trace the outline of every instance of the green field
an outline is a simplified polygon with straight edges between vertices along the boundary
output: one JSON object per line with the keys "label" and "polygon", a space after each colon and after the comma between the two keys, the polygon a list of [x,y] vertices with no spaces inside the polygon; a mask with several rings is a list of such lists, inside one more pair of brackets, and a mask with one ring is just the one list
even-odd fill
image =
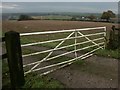
{"label": "green field", "polygon": [[69,16],[66,16],[56,15],[50,15],[46,16],[33,16],[32,18],[36,19],[47,20],[69,20],[73,17]]}

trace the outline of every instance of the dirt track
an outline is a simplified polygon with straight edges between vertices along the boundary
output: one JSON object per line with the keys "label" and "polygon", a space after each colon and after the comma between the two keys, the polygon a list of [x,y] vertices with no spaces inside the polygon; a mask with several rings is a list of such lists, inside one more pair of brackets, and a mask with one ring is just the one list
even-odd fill
{"label": "dirt track", "polygon": [[[71,88],[116,88],[118,83],[117,80],[118,80],[117,77],[117,68],[116,63],[117,65],[117,60],[109,59],[101,57],[92,56],[91,58],[86,59],[86,64],[79,66],[81,65],[74,65],[74,64],[63,69],[57,71],[49,75],[56,79],[60,81],[64,84],[65,84],[66,87]],[[111,63],[106,63],[106,61],[109,62],[109,61],[114,64],[112,66],[106,65],[104,65],[104,63],[109,64]],[[99,61],[100,60],[102,61]],[[98,63],[99,62],[101,63]]]}
{"label": "dirt track", "polygon": [[[71,88],[116,88],[118,84],[118,61],[116,59],[110,58],[100,57],[95,55],[89,58],[85,59],[85,63],[80,65],[76,64],[73,64],[69,66],[62,69],[60,69],[52,73],[51,73],[47,75],[53,78],[58,80],[66,86],[64,87]],[[27,57],[29,58],[24,58],[25,63],[27,63],[27,60],[31,61],[35,60],[36,61],[39,59],[36,57]],[[34,50],[41,50],[41,48],[37,47],[35,47],[30,49]],[[57,53],[66,52],[64,51],[57,51],[53,54],[59,54]],[[69,56],[74,57],[74,53],[72,56],[72,54]],[[42,50],[44,49],[46,48],[42,48]],[[49,63],[48,61],[47,63]]]}

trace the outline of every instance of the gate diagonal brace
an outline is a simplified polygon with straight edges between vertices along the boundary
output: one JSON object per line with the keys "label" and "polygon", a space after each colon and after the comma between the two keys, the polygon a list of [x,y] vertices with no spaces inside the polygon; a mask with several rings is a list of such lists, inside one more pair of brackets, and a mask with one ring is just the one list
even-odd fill
{"label": "gate diagonal brace", "polygon": [[83,36],[89,41],[95,45],[96,45],[102,49],[104,48],[102,47],[101,47],[96,43],[83,34],[79,31],[77,32],[82,36]]}
{"label": "gate diagonal brace", "polygon": [[74,33],[73,31],[72,33],[71,33],[67,36],[65,40],[61,41],[53,50],[53,51],[52,51],[44,58],[38,63],[32,67],[29,71],[31,71],[37,67],[39,64],[40,66],[40,63],[44,61],[49,57],[50,57],[53,52],[55,50],[66,41],[66,39],[70,38]]}
{"label": "gate diagonal brace", "polygon": [[[44,69],[56,66],[62,65],[65,64],[63,65],[70,63],[71,63],[79,59],[84,59],[93,55],[94,54],[90,54],[97,50],[101,48],[100,46],[99,48],[97,48],[91,51],[80,56],[66,61],[59,63],[54,64],[40,68],[32,70],[33,71],[28,71],[24,73],[25,75],[29,73],[38,71]],[[102,44],[104,43],[99,43]]]}

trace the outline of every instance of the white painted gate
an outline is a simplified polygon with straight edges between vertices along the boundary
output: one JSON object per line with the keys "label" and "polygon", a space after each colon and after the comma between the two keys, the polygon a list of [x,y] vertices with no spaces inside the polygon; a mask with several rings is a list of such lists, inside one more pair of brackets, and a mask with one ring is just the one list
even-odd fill
{"label": "white painted gate", "polygon": [[[20,36],[23,37],[21,36],[37,35],[52,34],[59,33],[63,34],[62,33],[70,32],[70,34],[65,38],[63,38],[52,40],[47,41],[32,43],[25,44],[20,46],[23,47],[24,47],[36,45],[48,43],[62,41],[52,49],[37,52],[24,55],[23,56],[23,57],[27,57],[49,52],[49,53],[46,57],[45,56],[42,60],[27,64],[23,65],[24,68],[29,66],[34,65],[31,69],[23,73],[25,74],[25,75],[29,73],[38,71],[49,68],[58,66],[59,67],[50,70],[46,72],[39,74],[41,75],[45,75],[56,70],[64,67],[73,63],[79,59],[81,59],[81,60],[93,55],[96,50],[103,49],[105,48],[105,43],[106,31],[106,27],[97,27],[93,28],[89,28],[77,29],[67,30],[51,31],[41,32],[25,33],[21,33]],[[64,56],[68,54],[71,54],[69,53],[74,53],[75,55],[76,56],[72,59],[65,61],[57,63],[50,65],[48,65],[44,67],[36,68],[43,62],[53,60],[53,59],[58,58],[62,56]],[[57,50],[65,49],[66,48],[71,47],[74,46],[74,50],[66,52],[62,54],[57,55],[52,57],[50,57],[53,52]],[[98,47],[90,51],[79,56],[77,55],[77,51],[85,50],[93,47],[97,47],[96,46]],[[74,39],[75,43],[70,45],[65,45],[67,46],[59,47],[67,40],[71,40]],[[86,47],[78,48],[75,46],[85,44],[89,43],[90,41],[93,45],[88,46]],[[91,36],[97,36],[99,35],[103,35],[102,37],[93,39],[92,40],[88,37]],[[77,40],[78,39],[83,38],[83,36],[86,40],[86,41],[78,43]],[[102,31],[98,33],[93,33],[92,34],[92,30],[98,30]],[[80,31],[87,31],[91,32],[90,34],[84,34]],[[104,40],[104,42],[97,43],[94,41],[98,41],[100,40]],[[74,36],[74,37],[72,36],[73,34]]]}

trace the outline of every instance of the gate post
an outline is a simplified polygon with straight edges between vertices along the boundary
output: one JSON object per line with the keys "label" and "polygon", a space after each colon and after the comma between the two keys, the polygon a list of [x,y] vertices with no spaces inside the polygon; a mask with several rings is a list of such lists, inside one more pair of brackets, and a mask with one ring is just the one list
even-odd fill
{"label": "gate post", "polygon": [[114,49],[115,47],[114,43],[115,35],[115,26],[112,26],[110,33],[109,38],[108,48],[110,49]]}
{"label": "gate post", "polygon": [[5,35],[6,50],[7,50],[8,63],[10,75],[11,85],[12,88],[17,88],[23,86],[25,82],[24,75],[23,67],[22,56],[20,41],[20,37],[19,33],[12,31],[8,31],[10,32],[6,32]]}

